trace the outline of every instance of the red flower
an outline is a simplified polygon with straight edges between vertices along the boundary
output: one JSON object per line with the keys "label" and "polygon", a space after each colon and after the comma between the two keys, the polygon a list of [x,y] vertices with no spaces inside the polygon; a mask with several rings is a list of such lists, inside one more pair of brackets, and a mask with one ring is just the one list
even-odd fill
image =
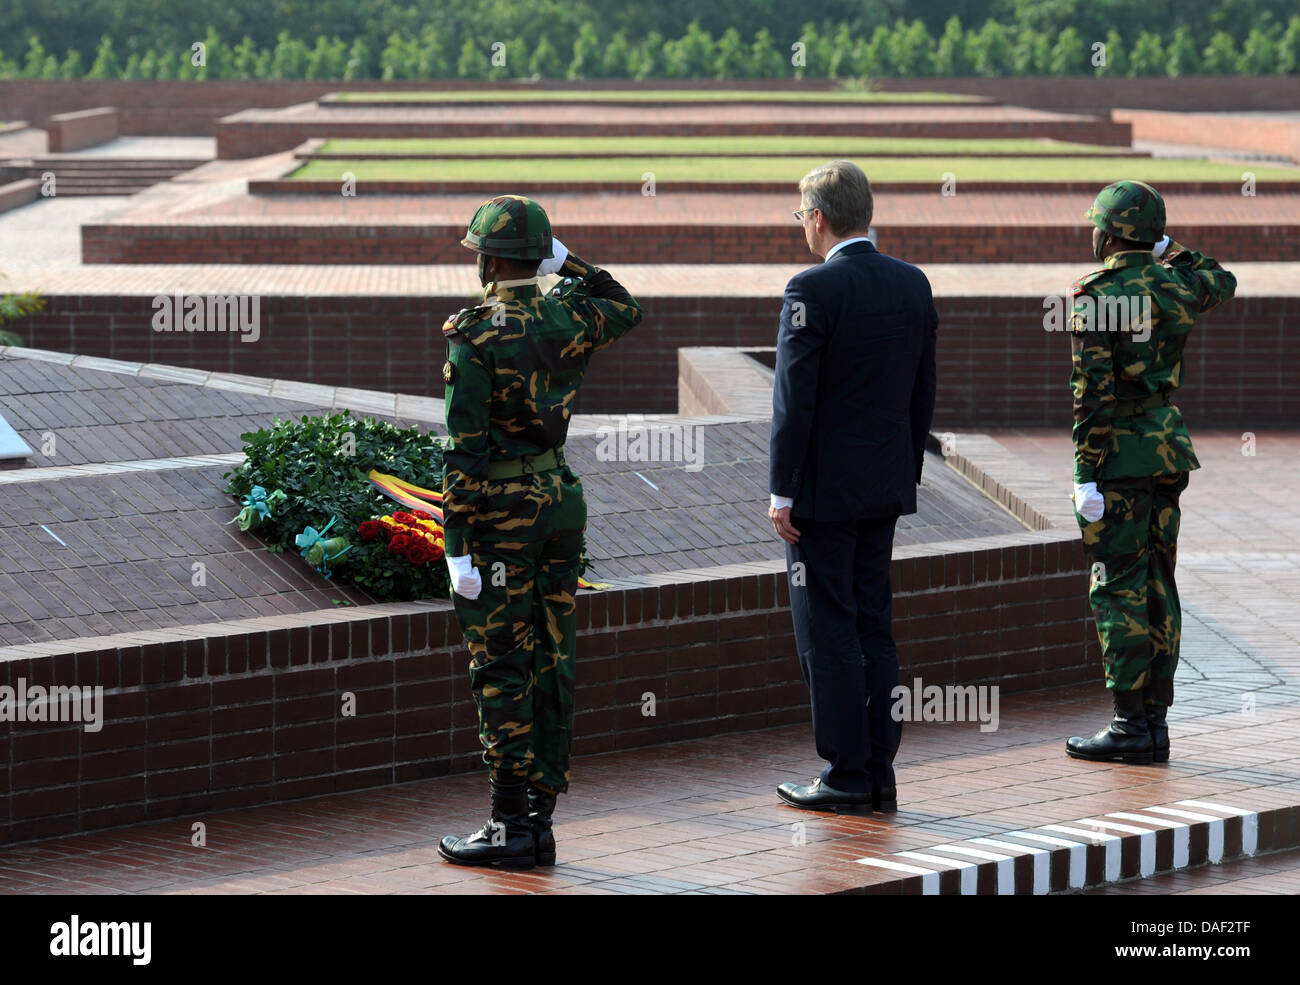
{"label": "red flower", "polygon": [[363,542],[371,542],[375,540],[384,533],[384,526],[377,521],[369,520],[361,523],[359,527],[359,532]]}
{"label": "red flower", "polygon": [[438,561],[444,559],[444,551],[442,546],[436,543],[428,549],[429,551],[430,559],[433,561]]}
{"label": "red flower", "polygon": [[431,559],[428,549],[422,544],[416,543],[407,550],[406,557],[407,561],[413,565],[419,566],[424,564]]}
{"label": "red flower", "polygon": [[413,542],[412,538],[406,534],[395,534],[389,542],[389,552],[393,554],[400,555],[404,554]]}
{"label": "red flower", "polygon": [[411,515],[421,520],[431,521],[435,518],[430,513],[420,510],[413,510]]}
{"label": "red flower", "polygon": [[410,513],[402,511],[398,511],[391,515],[395,521],[401,524],[407,525],[414,522],[414,518]]}

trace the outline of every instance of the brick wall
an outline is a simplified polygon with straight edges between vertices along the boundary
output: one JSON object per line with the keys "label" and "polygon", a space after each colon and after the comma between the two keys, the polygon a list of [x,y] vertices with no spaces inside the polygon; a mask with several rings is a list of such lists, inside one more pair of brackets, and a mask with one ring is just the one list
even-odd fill
{"label": "brick wall", "polygon": [[65,153],[96,146],[114,139],[119,135],[120,112],[114,107],[100,107],[92,109],[54,115],[46,121],[48,153]]}
{"label": "brick wall", "polygon": [[[93,734],[74,724],[0,723],[0,844],[482,769],[467,663],[449,608],[406,606],[391,614],[373,615],[364,609],[341,610],[312,626],[293,616],[221,625],[222,633],[202,639],[142,640],[40,657],[0,654],[0,686],[100,685],[105,688],[104,727]],[[794,653],[785,576],[773,573],[580,595],[576,755],[808,721],[807,696]],[[1087,617],[1085,565],[1078,539],[894,561],[895,624],[905,684],[998,683],[1006,692],[1096,680],[1100,653]],[[345,690],[356,695],[355,717],[339,715]],[[641,714],[647,691],[657,699],[653,718]]]}
{"label": "brick wall", "polygon": [[[123,134],[212,135],[217,119],[249,107],[275,108],[310,101],[332,91],[461,88],[480,84],[455,82],[225,81],[221,82],[54,80],[0,80],[0,103],[6,119],[25,119],[40,127],[50,115],[104,105],[121,106]],[[1115,107],[1189,111],[1294,110],[1296,77],[1258,77],[1124,78],[982,79],[880,79],[881,88],[890,91],[945,91],[990,97],[1002,102],[1049,110],[1104,113]],[[826,88],[825,79],[801,83],[769,80],[652,80],[653,88]],[[597,89],[626,87],[620,80],[588,80],[580,82],[552,82],[547,87],[559,89]]]}
{"label": "brick wall", "polygon": [[[216,124],[217,157],[225,159],[257,157],[293,149],[306,140],[319,137],[338,138],[564,136],[681,136],[816,135],[831,137],[936,137],[969,139],[1034,138],[1074,141],[1081,139],[1078,122],[1039,120],[937,123],[929,122],[876,123],[872,122],[834,123],[802,122],[633,123],[619,124],[604,122],[579,123],[527,122],[526,111],[518,122],[450,123],[294,121],[282,118],[264,121],[232,118]],[[1127,147],[1131,144],[1130,124],[1095,121],[1086,124],[1087,142]]]}
{"label": "brick wall", "polygon": [[[463,225],[358,224],[90,224],[82,225],[82,258],[85,263],[372,264],[464,263]],[[770,226],[756,224],[684,225],[679,223],[589,224],[565,223],[566,233],[608,263],[659,263],[668,255],[677,263],[805,263],[809,254],[801,229],[792,221]],[[1033,242],[1035,262],[1069,262],[1091,255],[1090,227],[1082,224],[1026,225],[949,225],[931,224],[878,225],[878,241],[887,252],[915,263],[949,263],[1006,262],[1008,242]],[[1220,255],[1251,261],[1300,261],[1300,227],[1280,222],[1275,225],[1178,225],[1179,236],[1189,242],[1215,242]]]}
{"label": "brick wall", "polygon": [[[154,333],[150,328],[151,298],[55,295],[43,312],[10,326],[31,346],[74,353],[440,397],[445,349],[439,330],[447,315],[466,303],[462,298],[264,297],[261,304],[262,339],[249,345],[228,334]],[[1069,347],[1066,335],[1042,330],[1044,311],[1040,298],[942,297],[935,300],[940,314],[938,407],[934,427],[946,429],[1070,425]],[[1187,351],[1185,381],[1177,400],[1194,428],[1293,426],[1300,420],[1300,394],[1291,382],[1300,377],[1300,350],[1287,335],[1300,318],[1300,297],[1240,297],[1200,320]],[[594,362],[577,405],[581,413],[677,411],[678,348],[685,346],[773,346],[782,285],[774,285],[772,298],[644,297],[644,323]]]}

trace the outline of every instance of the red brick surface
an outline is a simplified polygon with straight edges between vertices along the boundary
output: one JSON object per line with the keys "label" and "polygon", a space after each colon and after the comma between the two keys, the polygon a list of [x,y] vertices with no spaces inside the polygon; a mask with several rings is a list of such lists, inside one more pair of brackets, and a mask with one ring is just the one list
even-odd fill
{"label": "red brick surface", "polygon": [[[159,187],[110,221],[82,226],[82,258],[85,263],[376,264],[464,263],[465,252],[459,244],[466,221],[483,199],[483,192],[402,197],[396,195],[206,196],[196,201],[191,186],[175,183]],[[798,201],[793,174],[789,193],[675,192],[640,195],[642,171],[633,168],[623,194],[588,192],[538,192],[524,185],[515,190],[535,195],[567,238],[604,263],[799,263],[807,260],[807,245],[789,213]],[[880,249],[913,262],[1003,262],[1032,242],[1032,262],[1073,261],[1091,254],[1089,226],[1082,220],[1096,190],[1064,192],[966,189],[957,170],[957,195],[942,196],[937,174],[931,193],[882,194],[876,199],[874,224]],[[1279,261],[1300,259],[1300,197],[1260,186],[1258,195],[1185,193],[1170,202],[1170,227],[1182,241],[1201,244],[1220,258]]]}
{"label": "red brick surface", "polygon": [[[0,102],[7,114],[40,125],[52,114],[105,105],[121,107],[123,134],[211,135],[218,119],[249,107],[279,107],[301,103],[341,89],[375,91],[451,89],[482,85],[448,80],[401,82],[355,81],[210,81],[46,80],[0,79]],[[1104,113],[1115,107],[1192,111],[1287,110],[1295,109],[1294,79],[1285,76],[1144,78],[1138,86],[1129,78],[975,79],[879,79],[882,88],[889,91],[943,91],[988,97],[1006,103],[1064,112]],[[807,80],[798,84],[785,80],[682,80],[658,79],[634,84],[652,88],[819,89],[831,84],[825,80]],[[625,88],[627,80],[548,81],[547,86],[562,89]]]}
{"label": "red brick surface", "polygon": [[[50,297],[46,311],[14,326],[34,347],[315,382],[439,396],[443,388],[440,369],[446,355],[439,328],[447,316],[469,301],[458,297],[263,297],[261,308],[263,341],[243,346],[220,334],[155,333],[146,328],[151,299],[85,295]],[[935,429],[1070,425],[1068,340],[1063,334],[1045,332],[1041,297],[939,297],[939,381]],[[1289,328],[1300,316],[1300,298],[1248,297],[1235,299],[1200,320],[1187,351],[1185,383],[1177,398],[1193,427],[1284,426],[1300,421],[1300,396],[1289,382],[1300,376],[1300,352],[1289,342]],[[677,405],[677,348],[688,345],[769,346],[775,343],[780,283],[766,297],[640,297],[646,313],[643,323],[596,363],[577,403],[580,412],[675,412]]]}
{"label": "red brick surface", "polygon": [[114,140],[119,134],[120,113],[115,107],[99,107],[51,116],[45,123],[49,153],[63,153],[81,150]]}
{"label": "red brick surface", "polygon": [[[348,621],[275,620],[250,630],[233,621],[205,638],[123,644],[89,640],[64,657],[26,657],[0,649],[0,685],[100,684],[105,687],[105,729],[93,734],[69,724],[4,723],[14,753],[0,770],[8,812],[0,826],[5,841],[22,841],[76,831],[479,769],[481,758],[458,627],[447,603],[432,603],[390,615],[367,616],[365,608],[347,613]],[[576,753],[586,754],[803,721],[808,696],[795,659],[785,575],[773,573],[580,595]],[[1006,693],[1089,679],[1097,654],[1080,587],[1087,575],[1080,544],[1062,541],[895,560],[895,631],[909,675],[945,682],[997,682]],[[357,695],[358,718],[342,718],[338,712],[345,690]],[[655,716],[641,714],[646,693],[656,697]]]}

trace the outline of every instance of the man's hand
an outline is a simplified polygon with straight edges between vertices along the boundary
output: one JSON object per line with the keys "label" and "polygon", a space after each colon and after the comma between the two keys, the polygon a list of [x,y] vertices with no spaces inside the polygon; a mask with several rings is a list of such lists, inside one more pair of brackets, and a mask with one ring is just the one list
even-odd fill
{"label": "man's hand", "polygon": [[472,555],[468,554],[458,557],[446,556],[452,588],[455,593],[469,600],[475,600],[480,596],[482,585],[480,573],[473,567]]}
{"label": "man's hand", "polygon": [[779,509],[772,505],[769,509],[769,517],[777,534],[788,543],[794,544],[798,542],[800,535],[799,531],[791,524],[791,509],[787,507]]}
{"label": "man's hand", "polygon": [[1075,485],[1072,498],[1076,511],[1086,520],[1091,523],[1096,522],[1102,518],[1104,511],[1104,497],[1098,490],[1095,482]]}
{"label": "man's hand", "polygon": [[568,250],[558,238],[553,237],[552,241],[553,253],[552,257],[541,261],[537,271],[539,276],[555,274],[562,269],[568,256]]}
{"label": "man's hand", "polygon": [[1153,257],[1156,261],[1160,261],[1163,255],[1170,245],[1171,241],[1170,236],[1166,235],[1155,244],[1153,250]]}

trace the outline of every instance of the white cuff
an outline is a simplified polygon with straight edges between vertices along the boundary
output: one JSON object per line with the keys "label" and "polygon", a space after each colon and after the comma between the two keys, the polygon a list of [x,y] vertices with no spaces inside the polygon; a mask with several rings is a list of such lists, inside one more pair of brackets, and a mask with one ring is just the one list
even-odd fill
{"label": "white cuff", "polygon": [[785,509],[792,508],[793,504],[793,498],[782,496],[772,493],[771,496],[771,507],[775,509]]}

